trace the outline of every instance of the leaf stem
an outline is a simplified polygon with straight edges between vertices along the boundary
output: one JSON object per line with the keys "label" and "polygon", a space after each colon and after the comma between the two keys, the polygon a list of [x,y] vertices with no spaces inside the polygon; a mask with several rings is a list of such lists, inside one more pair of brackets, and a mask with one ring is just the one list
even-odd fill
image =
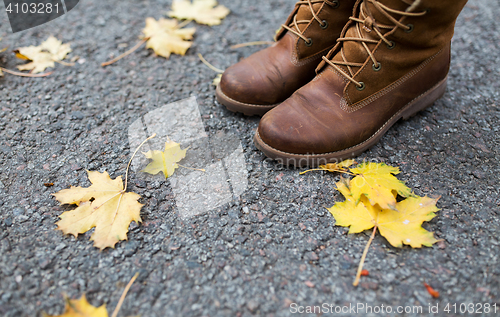
{"label": "leaf stem", "polygon": [[154,134],[152,135],[143,141],[137,148],[134,152],[127,166],[125,178],[125,186],[123,190],[123,192],[125,192],[127,188],[128,182],[128,174],[129,168],[134,157],[140,148],[149,140],[155,137],[156,135],[156,133],[152,133]]}
{"label": "leaf stem", "polygon": [[115,309],[111,317],[115,317],[117,316],[119,311],[128,292],[133,283],[137,277],[138,277],[139,273],[136,273],[129,282],[125,288]]}
{"label": "leaf stem", "polygon": [[311,169],[300,172],[299,175],[302,175],[308,172],[315,171],[323,171],[326,169],[319,168],[317,169]]}
{"label": "leaf stem", "polygon": [[353,283],[353,286],[357,286],[359,283],[360,278],[363,267],[368,250],[375,236],[377,228],[377,225],[375,225],[371,236],[365,248],[360,261],[357,272],[355,280]]}
{"label": "leaf stem", "polygon": [[145,43],[147,41],[151,38],[149,37],[145,37],[133,47],[127,51],[120,55],[116,57],[109,61],[102,63],[101,66],[104,67],[110,65],[123,58],[132,53]]}
{"label": "leaf stem", "polygon": [[14,71],[0,67],[0,71],[1,69],[3,72],[18,76],[23,77],[32,77],[36,78],[40,77],[44,77],[48,76],[54,72],[43,73],[41,74],[35,74],[25,73]]}
{"label": "leaf stem", "polygon": [[201,53],[198,53],[198,56],[201,61],[208,67],[212,70],[218,73],[222,73],[225,71],[218,68],[217,68],[211,64],[203,57]]}

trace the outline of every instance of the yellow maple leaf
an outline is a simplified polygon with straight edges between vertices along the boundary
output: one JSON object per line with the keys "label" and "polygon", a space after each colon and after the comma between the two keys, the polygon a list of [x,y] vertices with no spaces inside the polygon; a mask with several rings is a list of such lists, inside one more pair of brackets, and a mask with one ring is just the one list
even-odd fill
{"label": "yellow maple leaf", "polygon": [[[382,163],[363,163],[354,168],[345,169],[356,163],[348,160],[337,164],[331,164],[323,165],[320,169],[348,174],[356,176],[351,180],[343,178],[335,184],[338,191],[345,197],[345,201],[336,203],[331,208],[327,208],[334,218],[338,226],[349,227],[349,233],[358,233],[373,228],[370,238],[361,257],[356,276],[353,286],[357,286],[363,271],[363,266],[369,247],[375,236],[377,229],[393,247],[400,247],[404,244],[409,245],[413,248],[419,248],[423,246],[431,246],[437,241],[433,233],[422,228],[423,221],[429,221],[434,218],[438,209],[436,205],[438,199],[415,196],[405,184],[397,179],[394,175],[399,174],[399,169]],[[398,194],[407,198],[397,203],[396,199]]]}
{"label": "yellow maple leaf", "polygon": [[368,162],[360,164],[355,168],[351,168],[350,172],[356,175],[351,182],[351,192],[357,203],[364,194],[368,199],[371,205],[377,204],[383,209],[390,209],[397,210],[395,192],[403,197],[407,197],[411,194],[411,190],[401,181],[394,176],[400,173],[399,168],[387,165],[383,163],[374,163]]}
{"label": "yellow maple leaf", "polygon": [[132,221],[141,222],[140,211],[142,205],[137,200],[141,197],[137,194],[132,192],[125,192],[121,175],[112,181],[107,172],[88,171],[88,177],[92,184],[89,188],[73,187],[69,189],[65,189],[53,194],[58,201],[62,204],[75,204],[79,207],[73,210],[65,212],[60,215],[61,220],[57,222],[58,228],[66,234],[71,234],[77,237],[79,233],[84,233],[95,227],[95,231],[90,238],[94,241],[94,245],[102,250],[107,247],[113,248],[118,241],[127,239],[128,226]]}
{"label": "yellow maple leaf", "polygon": [[346,199],[344,202],[337,203],[332,207],[328,209],[334,217],[336,221],[336,225],[349,227],[349,233],[358,233],[372,228],[376,226],[382,236],[386,238],[389,243],[395,247],[401,247],[403,243],[409,245],[413,248],[419,248],[423,245],[430,246],[437,241],[434,237],[432,232],[430,232],[421,227],[423,221],[429,221],[435,217],[435,212],[439,210],[436,206],[437,199],[433,199],[428,197],[410,197],[396,204],[397,211],[390,209],[382,209],[377,205],[373,206],[364,195],[358,203],[352,194],[352,191],[347,180],[342,180],[336,184],[339,191],[343,194]]}
{"label": "yellow maple leaf", "polygon": [[146,152],[142,152],[147,158],[153,160],[146,167],[146,168],[141,171],[154,175],[162,171],[166,179],[174,173],[175,169],[179,167],[177,163],[185,157],[187,149],[181,149],[179,144],[167,138],[167,142],[165,144],[165,148],[164,152],[156,150]]}
{"label": "yellow maple leaf", "polygon": [[178,22],[173,19],[168,19],[160,18],[158,21],[153,18],[148,17],[146,20],[146,26],[143,30],[144,36],[149,39],[147,40],[146,47],[152,49],[157,55],[169,58],[172,53],[180,55],[185,55],[186,51],[190,48],[192,44],[191,40],[195,32],[195,28],[178,28]]}
{"label": "yellow maple leaf", "polygon": [[172,11],[167,12],[169,17],[173,17],[178,19],[193,20],[200,24],[213,25],[219,25],[224,18],[231,12],[224,5],[217,5],[217,0],[195,0],[192,2],[189,0],[174,0],[172,4]]}
{"label": "yellow maple leaf", "polygon": [[99,307],[95,307],[90,304],[87,300],[84,293],[79,300],[74,300],[65,297],[66,304],[64,313],[61,315],[49,315],[42,313],[42,317],[109,317],[106,309],[106,305],[104,304]]}
{"label": "yellow maple leaf", "polygon": [[29,70],[33,73],[38,73],[43,72],[46,68],[55,66],[55,62],[60,62],[65,58],[67,54],[71,52],[70,44],[64,44],[51,35],[48,39],[38,46],[34,46],[22,47],[16,50],[16,57],[25,60],[30,60],[32,62],[22,65],[16,67],[20,70]]}

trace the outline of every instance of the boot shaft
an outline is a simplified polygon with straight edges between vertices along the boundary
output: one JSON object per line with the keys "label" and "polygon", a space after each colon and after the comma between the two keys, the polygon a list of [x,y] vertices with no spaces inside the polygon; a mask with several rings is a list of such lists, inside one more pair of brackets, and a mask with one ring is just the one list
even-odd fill
{"label": "boot shaft", "polygon": [[467,0],[384,0],[372,1],[363,1],[367,12],[372,14],[376,21],[383,24],[391,24],[391,22],[376,6],[377,2],[386,7],[394,10],[406,12],[426,12],[421,16],[409,16],[405,17],[397,14],[388,12],[387,13],[411,29],[396,28],[391,34],[391,38],[394,42],[417,48],[442,47],[452,40],[455,22],[459,14],[467,2]]}

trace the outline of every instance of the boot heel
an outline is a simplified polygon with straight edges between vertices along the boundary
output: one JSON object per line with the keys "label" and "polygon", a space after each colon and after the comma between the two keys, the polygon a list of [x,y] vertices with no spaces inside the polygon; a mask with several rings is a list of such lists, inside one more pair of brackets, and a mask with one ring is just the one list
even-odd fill
{"label": "boot heel", "polygon": [[423,110],[432,105],[435,101],[443,96],[446,90],[447,82],[447,77],[444,79],[435,86],[411,102],[407,105],[402,113],[402,119],[407,120],[414,116],[419,112]]}

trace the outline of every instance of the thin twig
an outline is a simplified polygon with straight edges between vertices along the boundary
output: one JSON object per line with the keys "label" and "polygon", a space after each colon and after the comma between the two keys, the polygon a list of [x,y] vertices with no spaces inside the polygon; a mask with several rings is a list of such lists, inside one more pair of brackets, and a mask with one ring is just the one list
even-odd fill
{"label": "thin twig", "polygon": [[48,76],[54,72],[43,73],[41,74],[35,74],[25,73],[14,71],[0,67],[0,71],[1,70],[4,72],[14,75],[24,77],[32,77],[36,78],[40,77],[44,77]]}
{"label": "thin twig", "polygon": [[371,236],[365,248],[360,261],[357,272],[355,280],[353,283],[353,286],[358,286],[361,274],[361,273],[366,256],[369,248],[375,236],[377,228],[377,225],[375,225]]}
{"label": "thin twig", "polygon": [[220,69],[214,66],[207,61],[206,60],[201,54],[202,53],[198,53],[198,56],[201,61],[208,67],[212,70],[218,73],[222,73],[225,71]]}
{"label": "thin twig", "polygon": [[132,53],[145,43],[147,41],[151,38],[149,37],[145,37],[133,47],[124,53],[109,61],[102,63],[101,66],[104,67],[114,63],[119,60]]}
{"label": "thin twig", "polygon": [[133,283],[137,277],[138,277],[139,273],[136,273],[129,282],[125,288],[115,309],[111,317],[116,317],[119,311],[128,292]]}
{"label": "thin twig", "polygon": [[123,190],[123,192],[125,192],[127,188],[128,180],[128,174],[129,168],[134,157],[140,148],[149,140],[155,137],[156,135],[156,133],[152,133],[154,134],[152,135],[143,141],[137,148],[133,154],[127,166],[125,180],[125,186]]}
{"label": "thin twig", "polygon": [[236,49],[249,46],[264,45],[270,45],[274,43],[275,42],[269,41],[252,41],[254,42],[249,42],[238,44],[229,47],[232,49]]}

